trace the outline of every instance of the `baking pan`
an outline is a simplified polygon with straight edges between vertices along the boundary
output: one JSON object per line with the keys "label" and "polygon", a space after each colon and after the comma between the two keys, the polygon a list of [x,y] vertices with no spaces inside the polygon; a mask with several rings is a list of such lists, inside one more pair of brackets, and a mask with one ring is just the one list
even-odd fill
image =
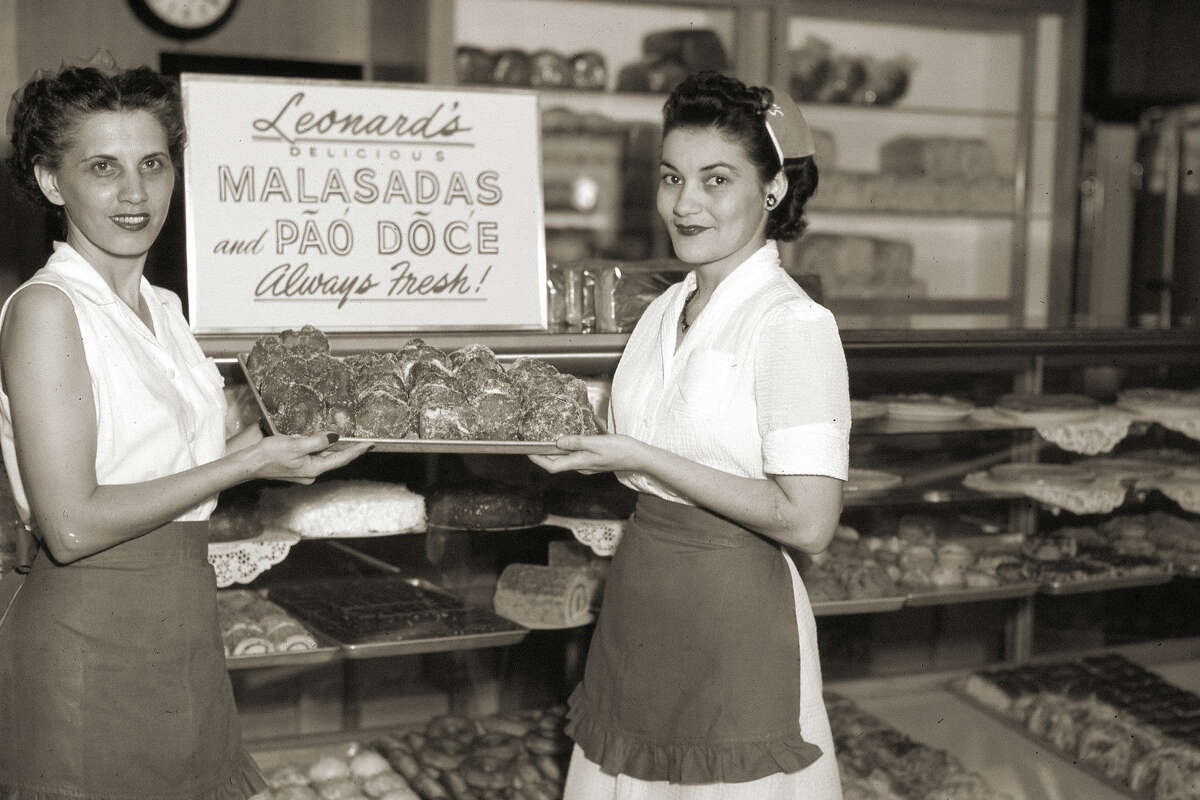
{"label": "baking pan", "polygon": [[826,601],[816,601],[812,603],[814,616],[827,616],[857,614],[876,613],[897,611],[904,606],[906,598],[902,595],[893,597],[868,598]]}
{"label": "baking pan", "polygon": [[226,656],[226,666],[228,670],[241,669],[253,669],[271,667],[285,667],[324,664],[339,660],[342,656],[340,646],[320,633],[305,627],[317,642],[317,648],[306,650],[280,651],[270,653],[232,656]]}
{"label": "baking pan", "polygon": [[1137,800],[1147,800],[1152,794],[1135,792],[1128,783],[1111,778],[1100,769],[1089,764],[1080,762],[1075,753],[1057,749],[1048,739],[1042,739],[1031,734],[1020,721],[982,703],[962,689],[958,681],[952,681],[947,686],[947,690],[969,706],[992,719],[1031,742],[1035,743],[1056,757],[1119,793]]}
{"label": "baking pan", "polygon": [[[281,585],[269,590],[268,597],[300,620],[311,630],[318,631],[338,645],[346,658],[357,659],[502,646],[517,643],[528,634],[528,630],[497,615],[487,608],[468,607],[452,593],[424,579],[397,575],[382,575],[369,578],[357,578],[328,581],[314,580]],[[388,615],[423,614],[426,618],[388,630],[355,632],[344,623],[347,615],[361,609],[362,618],[380,608]],[[479,625],[488,629],[476,631],[457,631],[455,622],[446,622],[446,615],[458,613],[478,618]],[[430,596],[416,600],[390,599],[386,593],[399,584],[406,584]],[[361,591],[367,593],[356,599],[352,610],[331,608],[340,585],[346,592]],[[390,603],[409,603],[411,609],[388,608]],[[377,586],[375,598],[371,597],[372,582]]]}
{"label": "baking pan", "polygon": [[913,591],[907,595],[905,605],[918,607],[988,601],[1030,597],[1037,592],[1039,585],[1035,582],[1014,582],[992,587],[952,587]]}
{"label": "baking pan", "polygon": [[1173,579],[1173,574],[1167,570],[1150,574],[1145,574],[1083,579],[1074,581],[1056,581],[1039,584],[1040,593],[1052,595],[1064,595],[1103,591],[1165,584]]}

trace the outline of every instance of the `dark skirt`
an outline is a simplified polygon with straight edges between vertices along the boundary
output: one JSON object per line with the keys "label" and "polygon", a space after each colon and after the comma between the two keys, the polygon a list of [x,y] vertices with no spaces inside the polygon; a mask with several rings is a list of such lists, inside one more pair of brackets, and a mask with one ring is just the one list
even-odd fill
{"label": "dark skirt", "polygon": [[51,800],[107,799],[242,800],[267,786],[242,745],[216,614],[215,578],[207,559],[207,525],[176,522],[92,556],[61,566],[44,551],[36,560],[0,633],[0,798]]}
{"label": "dark skirt", "polygon": [[797,772],[820,758],[821,748],[804,740],[800,726],[800,658],[793,585],[778,544],[702,509],[642,494],[614,557],[582,681],[571,696],[568,730],[587,756],[607,773],[683,784],[748,782],[776,773]]}

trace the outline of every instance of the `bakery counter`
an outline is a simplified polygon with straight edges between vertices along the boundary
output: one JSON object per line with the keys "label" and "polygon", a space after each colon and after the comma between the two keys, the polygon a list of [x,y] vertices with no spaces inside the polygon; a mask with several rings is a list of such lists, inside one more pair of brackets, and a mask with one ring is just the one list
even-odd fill
{"label": "bakery counter", "polygon": [[923,680],[895,679],[831,684],[827,688],[851,698],[864,709],[928,745],[945,750],[956,757],[966,769],[980,773],[995,790],[1006,793],[1016,800],[1126,800],[1128,795],[1084,772],[1038,743],[1030,740],[941,687]]}

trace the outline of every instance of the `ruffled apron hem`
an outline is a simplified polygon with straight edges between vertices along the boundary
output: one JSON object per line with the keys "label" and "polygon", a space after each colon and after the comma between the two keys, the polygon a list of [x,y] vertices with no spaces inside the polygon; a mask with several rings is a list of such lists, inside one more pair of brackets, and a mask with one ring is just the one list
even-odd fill
{"label": "ruffled apron hem", "polygon": [[804,740],[799,731],[764,740],[716,743],[702,741],[666,744],[648,741],[606,727],[589,712],[580,686],[571,696],[566,732],[581,748],[588,759],[599,765],[602,771],[611,775],[623,774],[645,781],[666,781],[679,784],[741,783],[760,779],[772,774],[797,772],[814,763],[823,754],[820,747]]}
{"label": "ruffled apron hem", "polygon": [[[158,800],[246,800],[267,789],[268,785],[251,756],[244,749],[235,764],[231,766],[229,772],[206,790],[178,793],[156,789],[153,796]],[[146,794],[120,794],[98,793],[89,790],[66,787],[22,785],[7,785],[0,779],[0,800],[146,800]]]}

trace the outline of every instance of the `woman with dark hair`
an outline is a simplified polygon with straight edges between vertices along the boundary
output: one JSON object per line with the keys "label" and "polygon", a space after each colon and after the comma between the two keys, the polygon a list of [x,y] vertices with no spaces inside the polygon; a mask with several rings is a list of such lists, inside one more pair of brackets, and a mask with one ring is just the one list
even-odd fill
{"label": "woman with dark hair", "polygon": [[66,68],[56,75],[36,77],[15,96],[8,118],[13,176],[31,194],[61,211],[66,233],[45,266],[11,296],[0,313],[0,446],[19,511],[46,551],[34,561],[0,625],[0,797],[213,800],[244,799],[266,786],[241,742],[217,619],[214,574],[207,560],[207,520],[221,490],[253,478],[306,482],[359,456],[366,447],[332,448],[336,435],[265,438],[254,425],[226,440],[222,378],[189,331],[178,296],[149,284],[141,272],[167,213],[185,138],[178,92],[173,83],[145,67],[121,72],[102,65]]}
{"label": "woman with dark hair", "polygon": [[846,364],[835,320],[781,269],[776,241],[794,239],[805,229],[804,206],[818,185],[811,134],[799,110],[787,95],[704,72],[682,82],[666,101],[657,206],[678,257],[694,270],[651,303],[631,334],[613,379],[608,435],[564,438],[557,443],[568,455],[530,457],[547,470],[613,471],[640,496],[614,558],[582,682],[571,696],[568,731],[576,742],[566,787],[566,800],[673,799],[838,800],[841,790],[822,690],[814,617],[788,547],[815,554],[828,546],[840,514],[842,485],[847,475],[850,413]]}

